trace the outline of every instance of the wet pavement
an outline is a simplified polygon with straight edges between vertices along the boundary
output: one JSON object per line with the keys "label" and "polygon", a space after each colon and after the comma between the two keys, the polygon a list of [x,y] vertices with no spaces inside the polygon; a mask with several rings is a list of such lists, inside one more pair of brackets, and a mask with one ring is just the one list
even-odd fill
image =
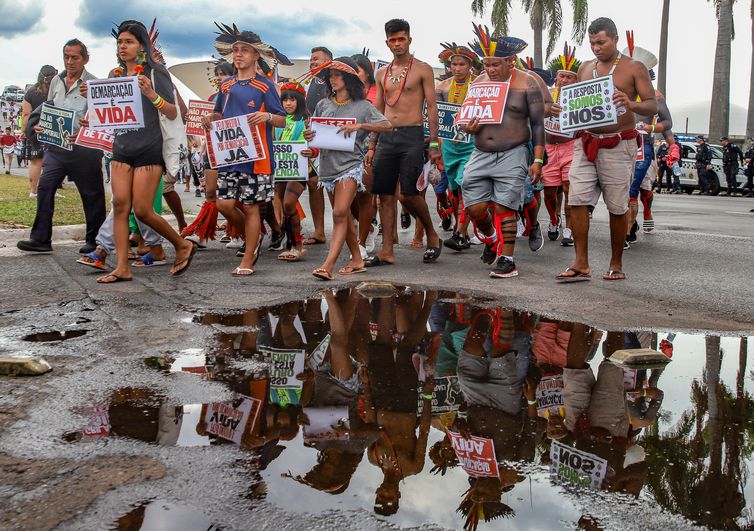
{"label": "wet pavement", "polygon": [[[59,342],[57,391],[76,383],[55,400],[43,399],[0,437],[0,448],[31,456],[54,455],[76,461],[94,456],[145,455],[166,463],[166,477],[113,490],[61,526],[65,529],[246,529],[253,517],[254,528],[434,528],[527,529],[538,528],[643,529],[707,527],[721,529],[749,528],[754,491],[747,472],[754,463],[752,369],[747,367],[748,345],[746,337],[677,333],[671,330],[604,330],[592,324],[552,319],[461,293],[405,287],[366,289],[353,287],[323,290],[305,299],[221,313],[186,308],[165,320],[144,325],[145,348],[130,346],[108,360],[76,361],[76,374],[61,363],[83,351],[98,359],[94,333]],[[57,332],[86,316],[88,330],[105,323],[85,302],[75,302],[58,312],[49,327]],[[8,350],[22,345],[9,327],[0,342]],[[26,495],[0,483],[0,494],[7,493],[11,503]],[[636,349],[652,349],[649,357],[639,358]],[[39,346],[52,356],[56,343]]]}

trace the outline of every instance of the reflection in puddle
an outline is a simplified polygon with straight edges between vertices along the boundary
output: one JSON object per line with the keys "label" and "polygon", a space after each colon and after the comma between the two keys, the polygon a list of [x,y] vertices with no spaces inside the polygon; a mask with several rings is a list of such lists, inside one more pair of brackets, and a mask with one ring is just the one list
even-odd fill
{"label": "reflection in puddle", "polygon": [[82,336],[86,334],[89,330],[68,330],[64,332],[57,331],[41,332],[30,334],[23,337],[21,340],[33,342],[49,342],[65,340]]}
{"label": "reflection in puddle", "polygon": [[115,528],[119,531],[218,531],[222,528],[215,525],[202,513],[194,508],[159,500],[155,500],[135,507],[132,511],[118,519]]}
{"label": "reflection in puddle", "polygon": [[146,363],[165,372],[193,372],[228,385],[236,398],[225,403],[173,404],[154,391],[125,387],[86,414],[91,423],[68,440],[121,436],[162,445],[194,446],[237,445],[242,451],[241,467],[249,485],[249,499],[263,498],[295,513],[315,513],[333,509],[367,509],[402,527],[431,523],[448,528],[503,525],[522,529],[585,525],[592,528],[617,527],[628,517],[644,527],[654,527],[670,513],[712,528],[749,527],[747,500],[754,498],[747,471],[754,452],[754,402],[750,393],[746,338],[624,331],[602,331],[580,323],[557,321],[516,310],[482,307],[459,293],[397,289],[393,296],[366,298],[357,289],[325,290],[321,297],[228,315],[206,314],[195,321],[221,328],[216,347],[208,352],[190,351]]}

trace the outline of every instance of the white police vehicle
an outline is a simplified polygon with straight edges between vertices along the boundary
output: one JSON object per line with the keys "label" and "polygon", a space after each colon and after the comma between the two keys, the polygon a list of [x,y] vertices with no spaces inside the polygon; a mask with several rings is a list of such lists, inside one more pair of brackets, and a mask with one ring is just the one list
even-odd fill
{"label": "white police vehicle", "polygon": [[[680,162],[681,170],[680,184],[683,191],[690,194],[695,190],[701,191],[699,186],[698,173],[696,166],[696,154],[698,147],[695,141],[689,140],[680,140],[678,143],[681,149],[681,158]],[[716,145],[708,144],[712,155],[711,170],[708,171],[708,177],[711,195],[718,195],[720,191],[727,190],[727,183],[722,162],[722,146]],[[746,177],[741,166],[737,177],[740,189],[746,182]],[[676,135],[676,140],[682,135]]]}

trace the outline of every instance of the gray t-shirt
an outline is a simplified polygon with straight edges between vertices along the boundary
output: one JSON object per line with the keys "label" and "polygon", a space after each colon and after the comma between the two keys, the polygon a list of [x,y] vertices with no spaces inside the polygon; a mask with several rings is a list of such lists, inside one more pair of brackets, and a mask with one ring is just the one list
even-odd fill
{"label": "gray t-shirt", "polygon": [[[332,180],[362,164],[365,158],[365,150],[364,145],[369,133],[360,129],[356,134],[356,140],[353,152],[326,150],[321,150],[319,172],[319,179],[325,181]],[[355,118],[357,123],[374,123],[387,120],[368,100],[360,100],[342,105],[335,104],[331,98],[324,98],[317,104],[313,116],[327,118]]]}

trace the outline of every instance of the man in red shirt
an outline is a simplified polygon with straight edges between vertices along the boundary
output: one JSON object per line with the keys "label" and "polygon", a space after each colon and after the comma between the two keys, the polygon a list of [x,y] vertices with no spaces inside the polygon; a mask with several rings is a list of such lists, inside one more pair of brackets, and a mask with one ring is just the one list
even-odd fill
{"label": "man in red shirt", "polygon": [[15,136],[11,134],[11,127],[6,127],[4,135],[0,139],[0,145],[2,145],[3,156],[3,160],[7,175],[9,175],[14,152],[14,148],[17,141]]}

